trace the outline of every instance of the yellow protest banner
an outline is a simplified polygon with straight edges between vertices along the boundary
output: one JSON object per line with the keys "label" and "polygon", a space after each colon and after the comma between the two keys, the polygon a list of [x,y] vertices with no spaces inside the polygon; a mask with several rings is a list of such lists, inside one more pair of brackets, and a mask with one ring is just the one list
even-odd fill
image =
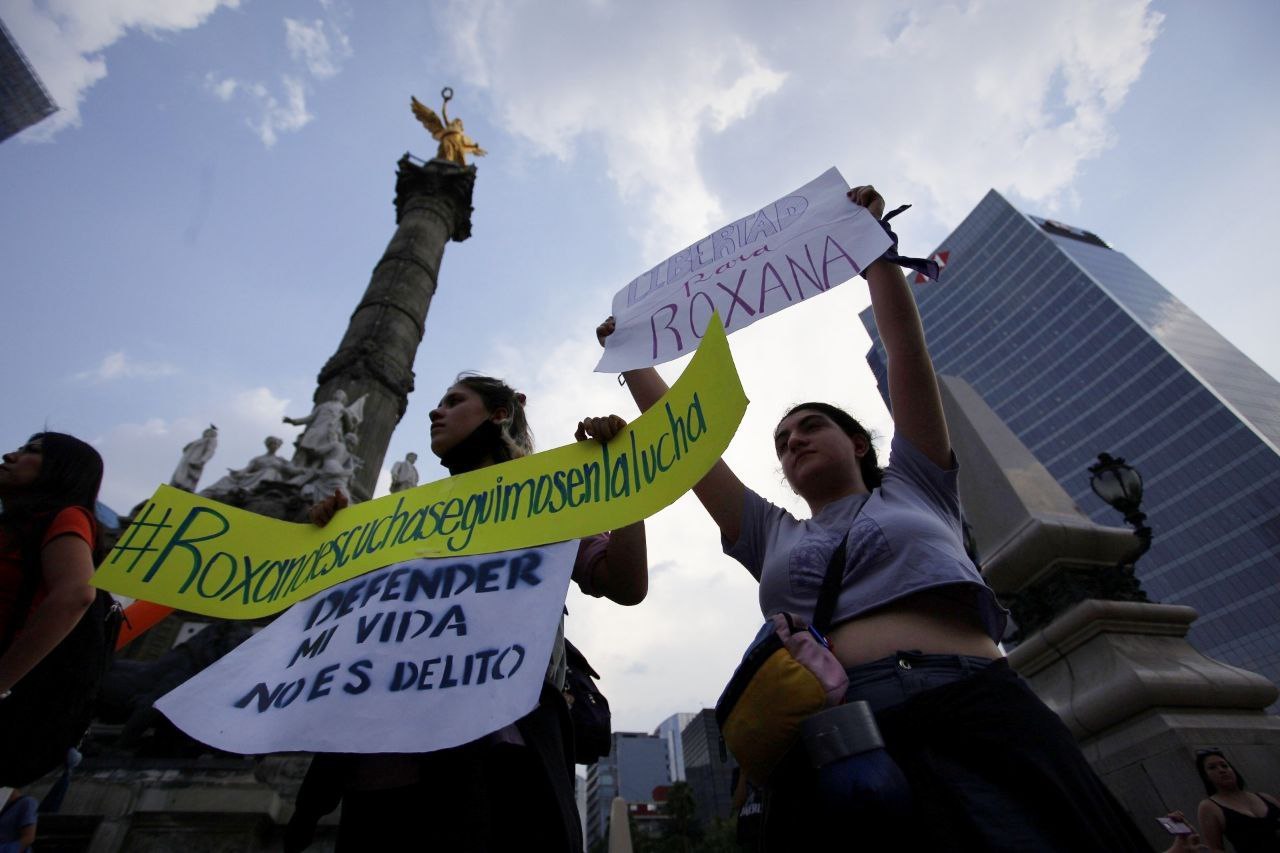
{"label": "yellow protest banner", "polygon": [[747,403],[719,317],[714,317],[688,367],[664,398],[607,445],[584,441],[421,486],[344,509],[325,528],[286,522],[235,508],[164,485],[145,503],[94,576],[94,584],[110,591],[196,613],[235,619],[251,619],[277,612],[328,587],[377,568],[415,558],[492,553],[582,537],[633,523],[656,513],[696,484],[725,451],[743,416]]}

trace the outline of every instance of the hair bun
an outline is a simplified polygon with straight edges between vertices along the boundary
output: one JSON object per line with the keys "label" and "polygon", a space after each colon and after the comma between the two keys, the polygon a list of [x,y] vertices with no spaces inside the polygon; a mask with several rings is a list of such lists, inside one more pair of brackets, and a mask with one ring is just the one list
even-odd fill
{"label": "hair bun", "polygon": [[514,395],[517,402],[521,405],[525,405],[526,401],[526,396],[524,393],[516,391]]}

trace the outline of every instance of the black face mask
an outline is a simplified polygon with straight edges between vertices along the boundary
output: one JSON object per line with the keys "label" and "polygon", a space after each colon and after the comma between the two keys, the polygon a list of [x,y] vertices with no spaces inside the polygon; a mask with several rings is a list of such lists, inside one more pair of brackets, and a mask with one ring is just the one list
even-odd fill
{"label": "black face mask", "polygon": [[511,455],[498,424],[490,420],[486,419],[455,446],[440,456],[440,463],[454,476],[479,468],[486,458],[490,458],[495,463],[509,461]]}

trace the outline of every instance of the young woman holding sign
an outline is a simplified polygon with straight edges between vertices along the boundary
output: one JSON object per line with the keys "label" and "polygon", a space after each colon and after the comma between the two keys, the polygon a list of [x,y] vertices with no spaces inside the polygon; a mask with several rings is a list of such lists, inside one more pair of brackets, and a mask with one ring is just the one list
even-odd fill
{"label": "young woman holding sign", "polygon": [[[316,755],[299,795],[297,812],[287,834],[286,850],[303,850],[318,819],[342,802],[342,816],[336,850],[403,850],[405,838],[419,838],[423,848],[457,851],[502,851],[522,849],[581,851],[582,841],[575,796],[573,735],[565,696],[566,664],[562,621],[537,708],[511,726],[463,746],[420,755]],[[431,449],[453,476],[533,453],[533,442],[525,411],[525,398],[499,379],[463,374],[430,413]],[[582,539],[572,576],[584,593],[626,605],[638,604],[647,594],[647,557],[643,521],[609,533]],[[580,421],[575,438],[608,442],[626,425],[617,415]],[[340,492],[313,508],[312,521],[323,526],[348,502]]]}
{"label": "young woman holding sign", "polygon": [[[890,752],[909,779],[916,819],[893,824],[886,816],[875,826],[831,826],[819,812],[811,773],[771,781],[765,813],[766,849],[795,849],[849,832],[869,849],[1146,850],[1136,828],[1088,767],[1065,726],[1008,667],[998,646],[1007,615],[964,552],[955,465],[936,379],[912,292],[899,268],[882,257],[865,270],[877,325],[889,357],[888,377],[895,428],[889,465],[880,469],[869,432],[845,412],[824,402],[794,406],[774,428],[773,447],[789,485],[810,506],[811,518],[799,520],[744,486],[722,459],[693,490],[722,533],[724,551],[744,565],[759,582],[762,612],[811,615],[829,562],[843,539],[847,555],[828,642],[850,677],[846,701],[866,700],[874,711]],[[625,371],[626,384],[643,412],[668,390],[655,369]],[[849,199],[881,219],[885,200],[867,185],[848,191]],[[596,330],[602,344],[615,328],[611,317]]]}

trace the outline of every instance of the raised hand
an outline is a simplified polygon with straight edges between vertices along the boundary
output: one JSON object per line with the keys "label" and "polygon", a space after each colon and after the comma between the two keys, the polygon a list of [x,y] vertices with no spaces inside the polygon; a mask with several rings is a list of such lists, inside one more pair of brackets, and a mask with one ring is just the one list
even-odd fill
{"label": "raised hand", "polygon": [[596,330],[597,339],[601,346],[605,347],[605,339],[609,337],[616,329],[616,322],[614,316],[609,316],[606,320],[599,324]]}
{"label": "raised hand", "polygon": [[872,185],[853,187],[847,193],[847,197],[854,203],[865,208],[878,220],[882,218],[885,210],[885,200]]}

